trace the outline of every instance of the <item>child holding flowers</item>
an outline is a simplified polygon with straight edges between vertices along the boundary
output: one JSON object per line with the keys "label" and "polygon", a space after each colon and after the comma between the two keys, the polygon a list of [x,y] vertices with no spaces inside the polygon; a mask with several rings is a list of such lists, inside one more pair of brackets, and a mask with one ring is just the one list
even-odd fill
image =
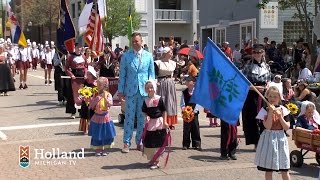
{"label": "child holding flowers", "polygon": [[80,87],[78,91],[80,100],[82,101],[80,111],[79,109],[80,120],[79,127],[79,131],[82,131],[85,135],[89,133],[88,132],[89,121],[94,112],[88,108],[89,106],[89,102],[93,96],[97,93],[96,81],[97,73],[92,66],[88,66],[88,72],[87,74],[88,76],[85,82]]}
{"label": "child holding flowers", "polygon": [[183,124],[183,140],[182,144],[183,146],[183,150],[187,150],[189,148],[190,144],[190,135],[191,133],[192,147],[193,147],[198,150],[201,151],[201,141],[200,134],[199,123],[198,119],[199,109],[198,105],[195,104],[190,102],[191,97],[193,93],[194,89],[195,82],[195,78],[191,76],[190,76],[186,78],[186,84],[187,88],[186,89],[182,91],[181,101],[180,102],[180,106],[182,110],[182,117],[184,121]]}
{"label": "child holding flowers", "polygon": [[95,156],[107,156],[106,148],[112,147],[114,141],[114,137],[116,136],[115,128],[109,112],[110,108],[113,103],[112,95],[108,91],[108,79],[104,77],[100,77],[97,81],[98,95],[90,101],[89,108],[94,110],[95,112],[90,121],[89,132],[89,136],[91,136],[91,148],[95,150]]}
{"label": "child holding flowers", "polygon": [[280,171],[283,179],[289,180],[290,178],[288,171],[290,167],[289,150],[288,140],[283,130],[288,130],[290,125],[285,119],[287,119],[286,116],[290,113],[288,109],[280,104],[281,102],[281,95],[277,87],[271,85],[266,92],[266,96],[270,104],[269,104],[267,108],[262,107],[256,118],[262,120],[265,128],[266,128],[262,133],[259,140],[256,152],[255,160],[258,170],[265,171],[265,179],[272,179],[272,171]]}
{"label": "child holding flowers", "polygon": [[144,144],[144,150],[143,152],[147,157],[149,161],[150,169],[157,169],[160,167],[159,162],[160,152],[158,153],[159,149],[163,148],[164,149],[166,145],[165,141],[167,134],[167,129],[169,126],[166,120],[167,114],[165,105],[163,100],[161,96],[155,94],[155,87],[152,81],[147,81],[145,85],[145,90],[148,94],[148,97],[144,100],[142,108],[142,112],[144,113],[146,118],[146,122],[144,132],[142,136],[143,146]]}

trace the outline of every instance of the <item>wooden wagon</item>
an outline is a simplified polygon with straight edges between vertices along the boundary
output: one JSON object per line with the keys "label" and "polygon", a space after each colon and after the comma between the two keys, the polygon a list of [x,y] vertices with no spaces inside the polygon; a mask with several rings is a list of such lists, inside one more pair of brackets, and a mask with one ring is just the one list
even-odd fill
{"label": "wooden wagon", "polygon": [[301,167],[303,163],[304,157],[309,151],[315,152],[316,153],[315,157],[318,164],[320,165],[320,135],[318,134],[313,134],[309,132],[304,131],[299,129],[294,129],[292,132],[292,139],[294,140],[297,147],[298,148],[300,148],[300,150],[293,150],[290,154],[290,161],[292,166],[297,167]]}

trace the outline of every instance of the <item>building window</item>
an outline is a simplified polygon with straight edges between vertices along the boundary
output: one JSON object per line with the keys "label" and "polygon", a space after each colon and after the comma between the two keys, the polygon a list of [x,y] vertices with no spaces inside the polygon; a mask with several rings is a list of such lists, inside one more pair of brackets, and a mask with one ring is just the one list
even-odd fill
{"label": "building window", "polygon": [[75,18],[75,4],[74,3],[71,5],[72,9],[72,18]]}
{"label": "building window", "polygon": [[82,7],[82,2],[80,1],[78,1],[78,18],[80,16]]}
{"label": "building window", "polygon": [[[298,39],[303,38],[306,40],[307,38],[305,33],[303,29],[303,27],[300,21],[284,21],[283,32],[283,42],[287,42],[285,43],[289,46],[292,46],[294,42],[296,42]],[[310,38],[312,38],[312,31],[310,26]]]}
{"label": "building window", "polygon": [[172,9],[181,10],[181,0],[159,0],[159,9]]}
{"label": "building window", "polygon": [[244,24],[240,25],[241,42],[240,45],[241,43],[241,48],[244,48],[244,46],[249,40],[253,40],[254,35],[253,30],[253,23],[248,23],[250,24]]}
{"label": "building window", "polygon": [[225,42],[226,40],[226,28],[218,28],[216,29],[215,30],[215,42],[221,44]]}

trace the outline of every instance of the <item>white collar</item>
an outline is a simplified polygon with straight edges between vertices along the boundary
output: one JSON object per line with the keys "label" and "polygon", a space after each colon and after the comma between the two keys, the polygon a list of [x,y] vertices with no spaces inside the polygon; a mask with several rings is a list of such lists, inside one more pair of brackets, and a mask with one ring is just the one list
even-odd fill
{"label": "white collar", "polygon": [[142,48],[138,51],[134,50],[134,53],[137,54],[142,55],[143,48]]}

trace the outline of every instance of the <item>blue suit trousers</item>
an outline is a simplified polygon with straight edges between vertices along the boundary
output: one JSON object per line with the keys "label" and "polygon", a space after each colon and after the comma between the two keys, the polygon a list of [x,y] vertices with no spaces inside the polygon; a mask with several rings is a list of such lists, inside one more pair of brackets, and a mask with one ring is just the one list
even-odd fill
{"label": "blue suit trousers", "polygon": [[125,118],[124,128],[123,143],[126,144],[131,145],[131,140],[134,129],[134,119],[137,118],[137,125],[135,141],[138,146],[141,143],[140,140],[143,131],[144,125],[144,119],[145,119],[144,115],[142,111],[142,107],[145,97],[141,95],[138,91],[135,95],[127,97],[127,95],[125,101],[126,101]]}

